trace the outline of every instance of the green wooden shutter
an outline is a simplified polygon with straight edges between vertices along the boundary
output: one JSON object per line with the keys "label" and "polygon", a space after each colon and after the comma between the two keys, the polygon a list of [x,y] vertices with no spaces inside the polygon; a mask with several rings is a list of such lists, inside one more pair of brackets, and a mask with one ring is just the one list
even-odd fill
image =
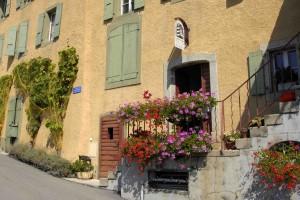
{"label": "green wooden shutter", "polygon": [[[257,50],[259,51],[249,53],[248,62],[248,67],[249,77],[256,73],[256,75],[250,79],[250,86],[251,94],[254,95],[261,95],[265,93],[265,84],[264,69],[259,70],[262,62],[263,56],[263,54],[261,50]],[[255,72],[259,71],[258,72],[258,73]]]}
{"label": "green wooden shutter", "polygon": [[18,132],[19,122],[21,121],[21,117],[22,103],[21,99],[13,98],[9,101],[8,109],[7,120],[7,124],[6,137],[16,137],[18,136]]}
{"label": "green wooden shutter", "polygon": [[15,52],[16,37],[17,29],[16,27],[12,27],[9,31],[8,34],[7,49],[7,55],[10,56],[14,56]]}
{"label": "green wooden shutter", "polygon": [[103,19],[106,20],[111,19],[113,16],[113,0],[104,0],[104,14]]}
{"label": "green wooden shutter", "polygon": [[45,14],[43,13],[39,15],[38,20],[37,30],[36,37],[35,46],[37,47],[41,45],[43,38],[43,32],[44,22]]}
{"label": "green wooden shutter", "polygon": [[124,80],[133,79],[137,78],[138,74],[138,69],[139,43],[139,30],[140,32],[139,24],[125,24],[124,27],[124,49],[123,62],[123,66],[122,79]]}
{"label": "green wooden shutter", "polygon": [[21,7],[21,5],[23,0],[16,0],[16,9],[22,8]]}
{"label": "green wooden shutter", "polygon": [[109,35],[108,42],[107,68],[107,78],[106,76],[107,83],[111,83],[118,82],[121,80],[122,58],[123,52],[123,28],[124,27],[120,26],[115,29],[111,31]]}
{"label": "green wooden shutter", "polygon": [[144,0],[134,0],[134,9],[139,9],[144,7]]}
{"label": "green wooden shutter", "polygon": [[11,3],[10,0],[7,0],[6,3],[5,16],[9,16],[10,11],[10,7]]}
{"label": "green wooden shutter", "polygon": [[57,39],[59,37],[60,31],[61,22],[62,10],[62,3],[58,3],[60,4],[57,4],[56,8],[55,19],[55,27],[54,25],[52,36],[53,34],[53,39]]}
{"label": "green wooden shutter", "polygon": [[1,34],[0,37],[0,61],[1,61],[3,53],[3,50],[4,38]]}
{"label": "green wooden shutter", "polygon": [[18,37],[18,53],[24,53],[26,50],[27,38],[28,26],[28,22],[22,22],[20,25]]}

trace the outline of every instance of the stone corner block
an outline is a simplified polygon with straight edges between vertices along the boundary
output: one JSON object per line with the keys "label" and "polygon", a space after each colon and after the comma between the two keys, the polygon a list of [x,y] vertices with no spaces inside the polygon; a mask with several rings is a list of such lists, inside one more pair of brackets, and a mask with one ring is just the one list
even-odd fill
{"label": "stone corner block", "polygon": [[99,181],[99,186],[102,187],[107,187],[108,185],[108,179],[106,178],[100,178]]}
{"label": "stone corner block", "polygon": [[239,149],[248,149],[252,147],[251,138],[239,138],[241,139],[237,139],[236,142],[236,148]]}
{"label": "stone corner block", "polygon": [[108,174],[107,178],[109,179],[107,180],[116,180],[117,177],[116,176],[114,172],[113,171],[109,171]]}
{"label": "stone corner block", "polygon": [[267,137],[268,135],[268,130],[266,126],[262,126],[258,127],[249,127],[250,135],[250,137]]}
{"label": "stone corner block", "polygon": [[282,120],[281,114],[271,114],[269,115],[265,115],[264,120],[266,126],[279,125],[283,123],[283,118]]}

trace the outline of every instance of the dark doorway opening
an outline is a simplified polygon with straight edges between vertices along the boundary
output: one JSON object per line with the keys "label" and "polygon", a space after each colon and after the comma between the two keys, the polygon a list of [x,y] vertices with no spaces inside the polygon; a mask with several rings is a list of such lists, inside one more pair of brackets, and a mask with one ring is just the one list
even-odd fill
{"label": "dark doorway opening", "polygon": [[[210,92],[210,80],[209,63],[195,63],[193,64],[189,64],[191,65],[181,67],[175,70],[175,75],[176,95],[186,92],[189,93],[193,91],[197,91],[201,89],[206,92]],[[210,112],[208,118],[203,120],[201,125],[200,123],[199,126],[208,132],[211,132],[212,129],[211,116]]]}
{"label": "dark doorway opening", "polygon": [[197,63],[199,64],[195,64],[180,68],[176,69],[175,74],[176,94],[178,94],[186,92],[197,91],[201,88],[205,91],[209,92],[210,90],[210,80],[209,67],[209,63]]}

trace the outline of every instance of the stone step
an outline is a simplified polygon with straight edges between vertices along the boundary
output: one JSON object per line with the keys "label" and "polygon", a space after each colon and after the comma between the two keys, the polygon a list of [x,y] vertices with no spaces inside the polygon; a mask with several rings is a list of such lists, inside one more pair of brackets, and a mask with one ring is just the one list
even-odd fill
{"label": "stone step", "polygon": [[102,187],[107,187],[108,185],[108,178],[100,178],[99,181],[99,186]]}
{"label": "stone step", "polygon": [[279,113],[284,114],[290,113],[294,113],[299,112],[300,108],[300,104],[299,101],[291,101],[289,102],[280,102],[279,105]]}
{"label": "stone step", "polygon": [[270,115],[266,115],[265,114],[264,119],[265,126],[268,126],[279,125],[283,123],[283,118],[282,120],[281,114],[268,114]]}
{"label": "stone step", "polygon": [[253,137],[267,137],[268,135],[268,131],[267,126],[261,126],[259,127],[249,127],[250,135],[251,139]]}
{"label": "stone step", "polygon": [[239,149],[248,149],[252,147],[251,138],[239,138],[241,139],[237,139],[236,142],[236,148]]}

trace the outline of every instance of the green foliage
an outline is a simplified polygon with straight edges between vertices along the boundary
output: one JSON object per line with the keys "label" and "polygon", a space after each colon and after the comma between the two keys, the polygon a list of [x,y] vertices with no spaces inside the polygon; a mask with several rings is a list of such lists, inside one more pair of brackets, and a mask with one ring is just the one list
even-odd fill
{"label": "green foliage", "polygon": [[225,146],[226,146],[226,149],[236,149],[236,147],[235,143],[237,139],[241,138],[241,133],[238,131],[233,131],[225,133],[223,138]]}
{"label": "green foliage", "polygon": [[50,105],[50,116],[47,120],[46,127],[50,129],[50,136],[48,142],[51,147],[55,147],[58,150],[60,150],[60,143],[63,133],[63,122],[68,104],[70,95],[72,91],[73,84],[76,80],[78,69],[77,65],[80,57],[76,53],[76,48],[69,48],[60,52],[59,53],[59,61],[58,65],[59,69],[57,73],[50,86],[49,95],[48,97]]}
{"label": "green foliage", "polygon": [[13,72],[15,86],[19,95],[25,97],[29,97],[29,104],[26,110],[28,122],[27,126],[27,130],[32,139],[33,144],[36,136],[41,125],[42,120],[41,117],[43,113],[43,110],[49,107],[48,95],[49,89],[49,85],[53,79],[54,75],[54,66],[49,58],[43,58],[40,57],[31,59],[29,62],[24,62],[16,66]]}
{"label": "green foliage", "polygon": [[34,166],[54,176],[61,177],[67,177],[72,175],[71,164],[70,162],[56,155],[50,154],[48,154],[44,151],[40,149],[34,149],[27,145],[18,144],[13,146],[9,153],[9,155],[17,159]]}
{"label": "green foliage", "polygon": [[13,82],[12,77],[13,76],[7,75],[0,77],[0,135],[2,129],[5,117],[5,110],[7,103],[9,95],[10,90]]}
{"label": "green foliage", "polygon": [[73,173],[80,172],[89,172],[93,170],[94,168],[92,164],[91,163],[84,160],[76,160],[73,164],[72,162],[71,168]]}
{"label": "green foliage", "polygon": [[54,148],[59,152],[61,148],[61,141],[63,133],[63,122],[68,104],[74,81],[76,80],[78,70],[77,66],[79,59],[78,55],[76,53],[76,49],[72,47],[69,47],[64,50],[59,52],[58,72],[55,72],[55,66],[49,58],[42,58],[40,57],[32,59],[28,62],[24,62],[16,66],[13,72],[14,84],[19,95],[29,98],[29,104],[26,110],[28,122],[27,126],[27,130],[32,140],[33,145],[43,119],[43,116],[47,118],[46,127],[50,129],[50,135],[48,139],[48,145]]}

